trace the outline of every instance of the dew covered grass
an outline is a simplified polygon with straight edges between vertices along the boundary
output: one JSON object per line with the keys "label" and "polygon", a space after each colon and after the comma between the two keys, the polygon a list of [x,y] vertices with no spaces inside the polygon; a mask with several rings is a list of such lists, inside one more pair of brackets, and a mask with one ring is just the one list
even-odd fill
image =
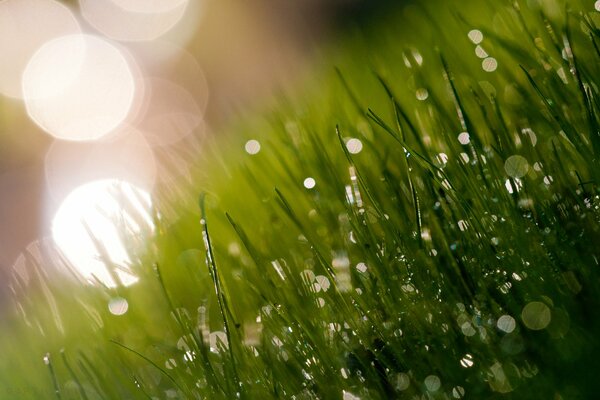
{"label": "dew covered grass", "polygon": [[600,370],[600,245],[600,129],[600,15],[591,1],[433,1],[404,7],[400,13],[376,16],[373,26],[347,31],[341,47],[322,50],[324,62],[302,88],[284,89],[272,108],[261,116],[245,117],[216,137],[206,138],[189,178],[174,182],[155,195],[154,229],[138,232],[130,253],[138,283],[128,287],[106,288],[81,284],[74,276],[55,277],[65,263],[47,241],[29,249],[11,284],[13,295],[0,332],[0,399],[176,399],[289,398],[302,399],[593,398],[598,390],[597,374]]}

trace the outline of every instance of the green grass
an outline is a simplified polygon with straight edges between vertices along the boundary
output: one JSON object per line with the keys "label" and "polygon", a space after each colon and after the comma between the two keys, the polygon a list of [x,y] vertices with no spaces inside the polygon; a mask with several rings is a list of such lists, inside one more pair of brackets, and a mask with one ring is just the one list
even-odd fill
{"label": "green grass", "polygon": [[[62,269],[64,262],[50,250],[38,258],[32,249],[27,262],[28,284],[15,273],[13,303],[1,329],[0,398],[114,399],[213,398],[377,399],[390,398],[593,398],[597,392],[596,374],[600,371],[600,282],[599,277],[600,79],[600,15],[589,1],[539,1],[447,1],[407,6],[401,13],[377,16],[372,28],[347,31],[342,48],[323,50],[324,63],[304,89],[288,89],[262,117],[246,117],[215,138],[207,138],[193,164],[192,180],[175,181],[156,196],[156,229],[139,238],[146,244],[132,255],[140,283],[114,289],[84,286],[72,278],[60,278],[41,272]],[[483,32],[482,48],[497,61],[497,70],[486,73],[467,34],[474,28]],[[110,314],[106,305],[114,297],[126,298],[130,309],[123,317]],[[253,156],[243,150],[247,139],[259,140],[261,151]],[[344,145],[351,137],[362,141],[362,152],[354,154]],[[310,190],[302,185],[308,176],[317,184]]]}

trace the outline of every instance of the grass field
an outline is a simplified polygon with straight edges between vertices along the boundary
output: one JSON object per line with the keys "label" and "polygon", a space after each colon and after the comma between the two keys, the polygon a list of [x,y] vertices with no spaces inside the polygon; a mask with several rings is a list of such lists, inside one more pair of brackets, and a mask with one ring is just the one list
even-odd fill
{"label": "grass field", "polygon": [[[375,15],[369,27],[349,28],[339,46],[322,49],[323,61],[301,88],[285,89],[262,116],[245,116],[218,135],[205,139],[187,177],[172,182],[155,195],[154,227],[129,236],[131,267],[140,280],[135,285],[110,288],[82,284],[73,276],[55,277],[65,262],[45,241],[30,250],[11,283],[15,295],[0,332],[0,399],[228,399],[237,398],[352,399],[545,398],[560,399],[593,398],[598,390],[596,377],[600,369],[600,220],[598,181],[600,177],[600,15],[592,1],[432,1],[406,6],[397,13]],[[114,312],[127,303],[127,313]]]}

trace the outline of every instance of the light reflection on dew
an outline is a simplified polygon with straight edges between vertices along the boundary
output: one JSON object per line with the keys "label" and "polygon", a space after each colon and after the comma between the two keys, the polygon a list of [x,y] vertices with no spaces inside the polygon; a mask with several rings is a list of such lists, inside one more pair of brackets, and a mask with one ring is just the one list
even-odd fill
{"label": "light reflection on dew", "polygon": [[366,264],[361,262],[356,265],[356,268],[359,272],[364,273],[368,270],[366,269],[368,269]]}
{"label": "light reflection on dew", "polygon": [[330,282],[328,278],[322,275],[319,275],[315,277],[315,285],[314,283],[315,292],[319,292],[320,290],[324,291],[328,290],[330,286]]}
{"label": "light reflection on dew", "polygon": [[446,165],[449,159],[448,155],[444,153],[439,153],[436,157],[436,161],[437,161],[439,166],[442,167]]}
{"label": "light reflection on dew", "polygon": [[115,297],[110,300],[108,304],[108,308],[111,314],[118,316],[124,315],[128,310],[129,306],[127,300],[121,297]]}
{"label": "light reflection on dew", "polygon": [[549,324],[551,320],[551,312],[549,307],[545,304],[538,301],[534,301],[527,304],[523,309],[521,314],[521,318],[523,322],[526,327],[532,330],[542,330],[546,328]]}
{"label": "light reflection on dew", "polygon": [[468,132],[461,132],[458,136],[458,140],[460,144],[465,145],[466,145],[470,143],[470,136]]}
{"label": "light reflection on dew", "polygon": [[475,53],[477,57],[484,59],[489,57],[489,54],[484,50],[482,46],[478,45],[475,49]]}
{"label": "light reflection on dew", "polygon": [[498,67],[498,63],[496,59],[492,57],[486,57],[482,62],[482,67],[484,71],[489,72],[494,72],[497,68]]}
{"label": "light reflection on dew", "polygon": [[507,158],[504,165],[504,168],[508,176],[515,178],[521,178],[526,175],[529,170],[529,164],[526,158],[519,155],[514,155]]}
{"label": "light reflection on dew", "polygon": [[313,189],[316,185],[316,183],[315,179],[311,177],[307,177],[303,182],[303,186],[307,189]]}
{"label": "light reflection on dew", "polygon": [[465,396],[465,389],[461,386],[457,386],[452,389],[452,394],[453,398],[459,399]]}
{"label": "light reflection on dew", "polygon": [[464,368],[469,368],[473,366],[474,364],[473,357],[472,355],[467,353],[460,361],[461,366]]}
{"label": "light reflection on dew", "polygon": [[434,392],[440,389],[441,385],[441,381],[439,377],[435,375],[430,375],[425,378],[424,383],[426,387],[427,391]]}
{"label": "light reflection on dew", "polygon": [[410,377],[405,373],[399,373],[396,375],[395,384],[395,388],[399,391],[403,391],[407,390],[410,386]]}
{"label": "light reflection on dew", "polygon": [[476,331],[471,323],[472,322],[464,322],[461,326],[461,330],[464,335],[468,337],[474,336],[476,333]]}
{"label": "light reflection on dew", "polygon": [[253,155],[257,155],[260,151],[261,147],[260,143],[256,140],[255,139],[251,139],[246,142],[245,146],[245,150],[248,154]]}
{"label": "light reflection on dew", "polygon": [[599,0],[595,2],[594,6],[595,10],[600,12],[600,0]]}
{"label": "light reflection on dew", "polygon": [[512,316],[508,315],[502,315],[498,320],[496,324],[497,328],[502,331],[506,333],[509,333],[513,332],[516,326],[516,322],[514,318]]}
{"label": "light reflection on dew", "polygon": [[359,139],[355,138],[350,138],[346,143],[346,147],[349,153],[353,154],[357,154],[361,152],[363,148],[363,144],[362,143]]}
{"label": "light reflection on dew", "polygon": [[418,88],[416,92],[416,98],[421,101],[422,101],[426,100],[429,96],[429,93],[427,89],[425,88]]}
{"label": "light reflection on dew", "polygon": [[515,179],[507,179],[505,182],[505,187],[507,191],[511,194],[518,192],[522,189],[523,185],[522,181],[517,178],[513,178]]}
{"label": "light reflection on dew", "polygon": [[121,239],[123,230],[133,244],[136,238],[143,230],[154,229],[150,212],[151,202],[149,194],[124,181],[110,179],[91,182],[79,187],[69,194],[56,213],[52,222],[52,234],[54,241],[79,274],[92,283],[96,281],[108,287],[115,287],[120,284],[127,286],[139,281],[129,268],[131,261],[125,246]]}
{"label": "light reflection on dew", "polygon": [[472,43],[477,44],[481,43],[483,40],[483,34],[480,30],[474,29],[475,30],[471,30],[468,34],[468,36]]}

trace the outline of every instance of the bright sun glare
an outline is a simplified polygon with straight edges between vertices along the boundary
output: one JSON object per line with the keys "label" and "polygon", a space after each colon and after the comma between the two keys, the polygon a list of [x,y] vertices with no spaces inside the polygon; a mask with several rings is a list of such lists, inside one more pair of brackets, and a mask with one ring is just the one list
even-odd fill
{"label": "bright sun glare", "polygon": [[52,227],[52,236],[57,245],[76,270],[86,279],[91,282],[97,281],[109,287],[115,287],[121,284],[127,286],[135,283],[138,279],[130,269],[131,261],[129,248],[144,231],[153,230],[153,225],[150,210],[152,202],[148,193],[124,181],[111,179],[91,182],[79,187],[69,194],[60,207],[53,220]]}

